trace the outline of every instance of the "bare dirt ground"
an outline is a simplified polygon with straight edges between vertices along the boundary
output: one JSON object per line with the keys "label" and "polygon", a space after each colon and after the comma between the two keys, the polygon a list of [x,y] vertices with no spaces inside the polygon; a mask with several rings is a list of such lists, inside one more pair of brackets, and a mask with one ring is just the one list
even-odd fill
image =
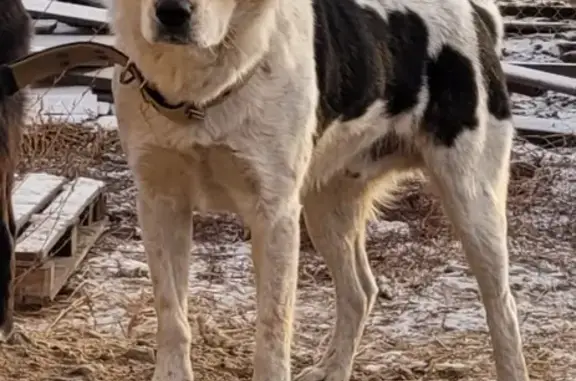
{"label": "bare dirt ground", "polygon": [[[0,380],[45,381],[139,381],[151,379],[154,364],[156,323],[151,296],[151,284],[135,216],[133,184],[115,131],[93,130],[76,126],[43,126],[27,129],[20,171],[42,170],[70,176],[81,174],[105,180],[108,185],[111,227],[54,303],[41,309],[21,308],[17,315],[18,333],[9,345],[0,346]],[[369,255],[381,292],[367,327],[355,365],[353,380],[494,380],[493,361],[477,287],[437,201],[421,183],[410,183],[404,188],[396,209],[387,210],[369,226]],[[576,379],[576,227],[576,148],[543,148],[517,139],[514,147],[508,211],[511,261],[510,276],[519,311],[529,368],[533,380],[567,381]],[[255,316],[255,294],[248,242],[243,241],[241,224],[233,215],[198,215],[195,220],[195,247],[191,259],[189,318],[193,330],[192,359],[197,381],[250,380]],[[293,373],[318,360],[334,319],[333,283],[323,261],[303,239],[293,351]],[[546,115],[571,122],[574,98],[549,95],[537,99],[514,96],[515,110],[524,110],[526,114],[544,116],[551,106],[566,114]],[[525,39],[522,45],[532,47],[531,39]],[[525,47],[522,54],[533,54]]]}

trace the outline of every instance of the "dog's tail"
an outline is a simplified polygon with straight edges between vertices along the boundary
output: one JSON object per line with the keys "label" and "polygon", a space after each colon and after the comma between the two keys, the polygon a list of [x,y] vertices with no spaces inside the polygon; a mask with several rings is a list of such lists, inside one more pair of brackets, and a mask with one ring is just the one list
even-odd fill
{"label": "dog's tail", "polygon": [[504,24],[502,15],[495,1],[493,0],[470,0],[471,3],[475,11],[482,20],[491,34],[494,41],[494,47],[499,58],[501,58],[504,39]]}

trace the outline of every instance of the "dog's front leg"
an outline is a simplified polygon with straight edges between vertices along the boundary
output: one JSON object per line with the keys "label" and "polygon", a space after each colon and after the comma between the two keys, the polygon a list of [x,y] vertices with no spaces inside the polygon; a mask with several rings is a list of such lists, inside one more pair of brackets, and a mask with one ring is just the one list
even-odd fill
{"label": "dog's front leg", "polygon": [[299,233],[299,218],[301,206],[296,200],[282,205],[266,205],[264,213],[260,213],[251,225],[252,237],[252,251],[256,277],[258,314],[256,326],[256,347],[254,361],[253,381],[289,381],[291,376],[290,367],[290,352],[292,333],[293,312],[296,289],[300,234]]}
{"label": "dog's front leg", "polygon": [[189,252],[191,247],[192,233],[192,215],[190,201],[184,185],[175,183],[175,179],[186,178],[180,174],[160,166],[150,173],[146,174],[141,171],[136,176],[139,190],[138,195],[138,215],[141,228],[153,285],[155,307],[158,321],[157,334],[157,358],[153,381],[193,381],[193,375],[190,359],[190,349],[191,335],[188,319],[187,295],[188,283]]}

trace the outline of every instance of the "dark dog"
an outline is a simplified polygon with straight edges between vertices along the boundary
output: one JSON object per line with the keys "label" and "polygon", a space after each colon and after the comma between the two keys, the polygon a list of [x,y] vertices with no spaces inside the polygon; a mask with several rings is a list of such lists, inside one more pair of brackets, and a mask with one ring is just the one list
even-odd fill
{"label": "dark dog", "polygon": [[[14,248],[16,236],[16,226],[14,218],[11,196],[13,178],[18,156],[20,129],[23,122],[24,112],[24,96],[20,93],[10,97],[3,96],[0,89],[0,342],[8,337],[12,330],[13,326],[12,312],[13,308],[13,281],[15,269]],[[31,27],[30,18],[21,1],[22,0],[3,0],[0,15],[0,64],[5,64],[13,61],[29,53],[31,36]]]}

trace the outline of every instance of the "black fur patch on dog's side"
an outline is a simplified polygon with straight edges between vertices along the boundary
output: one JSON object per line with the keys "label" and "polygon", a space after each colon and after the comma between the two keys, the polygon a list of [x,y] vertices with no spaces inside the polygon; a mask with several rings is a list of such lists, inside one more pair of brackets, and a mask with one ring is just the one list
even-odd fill
{"label": "black fur patch on dog's side", "polygon": [[320,91],[319,110],[323,124],[322,128],[326,127],[337,118],[348,120],[360,117],[365,113],[368,107],[383,95],[385,76],[385,58],[378,49],[379,42],[375,31],[386,27],[385,23],[373,12],[365,11],[352,1],[314,0],[315,18],[315,55],[317,71],[318,85]]}
{"label": "black fur patch on dog's side", "polygon": [[475,129],[478,125],[478,119],[476,114],[479,96],[472,61],[452,47],[445,44],[436,58],[430,60],[427,65],[427,77],[429,93],[429,99],[422,122],[423,129],[432,135],[437,142],[449,147],[453,145],[456,138],[466,129]]}
{"label": "black fur patch on dog's side", "polygon": [[400,12],[396,11],[389,14],[387,29],[380,32],[381,48],[385,57],[386,67],[386,83],[384,97],[387,103],[387,110],[388,116],[392,117],[402,113],[416,106],[418,102],[418,96],[424,84],[422,75],[428,58],[429,33],[425,24],[421,17],[412,11]]}
{"label": "black fur patch on dog's side", "polygon": [[[336,119],[346,121],[361,117],[373,103],[381,99],[386,105],[386,117],[391,118],[414,108],[417,104],[423,87],[427,86],[429,98],[421,123],[423,132],[429,135],[439,144],[450,147],[463,131],[476,129],[479,123],[477,113],[480,96],[475,69],[470,58],[448,44],[443,45],[437,55],[429,56],[429,31],[424,20],[412,10],[391,11],[384,20],[376,11],[360,6],[352,0],[333,1],[329,0],[315,0],[315,54],[320,95],[319,106],[320,133]],[[494,47],[497,29],[493,19],[484,9],[474,6],[482,73],[489,96],[489,112],[501,120],[510,116],[504,77]],[[370,151],[370,157],[375,160],[390,153],[393,147],[402,147],[396,136],[388,143],[384,135]]]}
{"label": "black fur patch on dog's side", "polygon": [[390,13],[387,21],[382,19],[377,12],[360,6],[353,1],[315,0],[314,5],[316,21],[315,32],[315,48],[318,82],[320,93],[320,109],[321,119],[325,127],[337,118],[345,121],[361,117],[373,103],[380,99],[386,101],[388,115],[394,116],[408,110],[416,105],[423,82],[421,77],[427,57],[428,39],[428,32],[424,22],[416,13],[408,11],[404,12],[395,11]]}

